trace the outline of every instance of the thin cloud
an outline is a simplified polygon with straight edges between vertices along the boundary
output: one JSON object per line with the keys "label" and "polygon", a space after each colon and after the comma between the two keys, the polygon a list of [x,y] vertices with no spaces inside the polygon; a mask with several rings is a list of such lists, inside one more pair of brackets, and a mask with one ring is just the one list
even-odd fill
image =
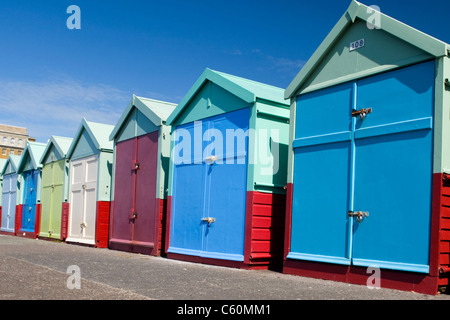
{"label": "thin cloud", "polygon": [[88,120],[104,123],[115,124],[126,106],[131,97],[131,93],[109,86],[101,84],[86,84],[72,79],[65,79],[60,81],[50,82],[36,82],[10,81],[0,80],[0,123],[2,123],[24,127],[28,128],[28,134],[34,137],[39,141],[44,142],[52,135],[66,136],[70,137],[74,135],[83,116]]}
{"label": "thin cloud", "polygon": [[280,72],[293,72],[297,73],[300,69],[306,62],[306,61],[299,59],[292,59],[267,56],[266,58],[269,62],[272,69],[276,69]]}
{"label": "thin cloud", "polygon": [[243,51],[239,49],[236,49],[233,51],[228,52],[233,55],[250,55],[257,59],[260,66],[256,68],[259,70],[268,70],[279,73],[284,74],[288,77],[295,76],[304,65],[306,61],[299,59],[291,59],[284,57],[277,57],[270,55],[264,53],[260,48],[254,48],[248,51]]}

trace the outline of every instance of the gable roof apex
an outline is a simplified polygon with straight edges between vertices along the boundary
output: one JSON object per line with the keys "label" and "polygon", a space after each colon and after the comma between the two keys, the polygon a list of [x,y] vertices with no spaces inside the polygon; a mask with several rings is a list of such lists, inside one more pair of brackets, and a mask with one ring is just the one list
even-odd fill
{"label": "gable roof apex", "polygon": [[73,139],[73,138],[64,137],[56,136],[51,136],[41,157],[39,161],[42,165],[48,153],[51,149],[52,144],[65,159],[69,148]]}
{"label": "gable roof apex", "polygon": [[109,140],[109,136],[114,126],[112,125],[94,122],[88,121],[83,117],[76,134],[72,141],[70,146],[67,152],[67,158],[71,158],[77,144],[83,132],[86,131],[94,144],[97,150],[102,151],[113,151],[113,143]]}
{"label": "gable roof apex", "polygon": [[5,171],[9,163],[10,163],[12,167],[13,167],[15,172],[17,172],[18,165],[20,161],[21,157],[22,156],[16,155],[9,155],[5,162],[3,167],[1,171],[1,175],[5,175]]}
{"label": "gable roof apex", "polygon": [[274,102],[285,105],[289,105],[289,102],[284,99],[283,94],[284,90],[280,88],[270,85],[247,79],[206,68],[168,118],[166,123],[170,124],[173,123],[206,82],[209,81],[221,87],[244,101],[248,103],[255,103],[257,98]]}
{"label": "gable roof apex", "polygon": [[27,155],[28,155],[31,162],[31,167],[32,165],[33,169],[37,169],[42,168],[42,166],[40,162],[40,159],[46,147],[46,144],[32,141],[27,141],[27,144],[25,148],[17,168],[17,173],[19,173],[23,172],[25,167],[26,161],[28,159]]}
{"label": "gable roof apex", "polygon": [[[337,23],[316,50],[286,89],[284,96],[287,99],[291,98],[299,90],[318,64],[319,64],[332,47],[335,42],[347,29],[351,25],[358,19],[372,24],[371,18],[374,12],[375,8],[367,6],[355,0],[352,0],[347,10],[341,17]],[[380,29],[420,49],[437,58],[448,55],[449,48],[448,44],[401,22],[387,15],[380,12]]]}
{"label": "gable roof apex", "polygon": [[124,111],[113,129],[109,137],[110,140],[114,140],[119,133],[130,113],[135,108],[143,114],[156,126],[160,126],[164,123],[175,108],[176,104],[168,102],[141,97],[137,96],[133,94],[132,98]]}

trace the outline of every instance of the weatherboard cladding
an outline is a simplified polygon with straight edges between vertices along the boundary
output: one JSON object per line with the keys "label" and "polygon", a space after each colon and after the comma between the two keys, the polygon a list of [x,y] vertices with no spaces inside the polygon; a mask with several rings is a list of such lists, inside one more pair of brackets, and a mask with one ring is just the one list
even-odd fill
{"label": "weatherboard cladding", "polygon": [[[448,277],[442,275],[449,271],[448,229],[446,170],[450,167],[450,155],[448,149],[449,120],[444,115],[450,112],[450,92],[444,81],[449,75],[448,45],[383,14],[353,0],[349,8],[285,91],[285,97],[291,99],[290,131],[289,138],[287,199],[284,272],[358,283],[358,269],[352,266],[366,267],[370,265],[382,268],[381,286],[436,294],[438,285],[448,285]],[[380,28],[369,28],[367,22],[373,13],[379,14]],[[322,212],[320,222],[307,213],[313,210]],[[350,51],[350,43],[363,40],[364,45]],[[327,262],[319,271],[312,271],[311,266],[320,262]],[[401,281],[393,282],[389,278],[404,271]],[[327,176],[328,184],[316,178],[318,174]],[[339,215],[330,216],[330,212],[342,212],[342,220]],[[317,118],[318,109],[324,116]]]}
{"label": "weatherboard cladding", "polygon": [[134,96],[132,98],[109,137],[114,140],[113,194],[111,208],[109,248],[157,255],[164,254],[165,216],[168,162],[170,142],[170,127],[165,125],[166,118],[175,108],[175,104]]}
{"label": "weatherboard cladding", "polygon": [[[174,163],[174,155],[171,156],[168,198],[168,223],[166,247],[170,258],[248,268],[267,268],[281,262],[284,224],[284,188],[286,181],[286,156],[288,140],[289,118],[288,101],[284,100],[282,89],[220,72],[206,69],[178,105],[166,122],[172,126],[172,138],[171,151],[176,153],[176,143],[186,138],[179,129],[184,129],[192,139],[193,143],[186,147],[191,149],[189,162],[185,164]],[[219,131],[225,139],[227,130],[240,130],[244,132],[248,130],[265,131],[266,136],[257,138],[250,134],[245,140],[245,150],[227,150],[227,146],[223,143],[224,150],[215,150],[218,160],[212,161],[205,159],[206,153],[200,159],[195,151],[196,135],[200,132],[200,147],[203,152],[213,137],[208,129]],[[276,169],[273,158],[269,158],[270,165],[249,161],[251,155],[256,156],[262,147],[274,151],[274,144],[269,145],[269,141],[275,143],[280,152]],[[225,154],[228,159],[233,159],[235,164],[220,163]],[[211,217],[216,221],[209,222],[204,219]],[[261,174],[261,169],[266,169],[265,174]]]}

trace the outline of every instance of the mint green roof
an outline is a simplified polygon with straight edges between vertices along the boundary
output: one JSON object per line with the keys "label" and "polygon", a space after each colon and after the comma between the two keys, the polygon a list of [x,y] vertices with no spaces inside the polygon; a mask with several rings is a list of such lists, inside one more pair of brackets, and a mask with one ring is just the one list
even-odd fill
{"label": "mint green roof", "polygon": [[42,168],[40,160],[44,151],[46,147],[46,144],[37,142],[28,141],[24,151],[17,168],[17,173],[22,173],[27,166],[27,161],[29,161],[29,168],[35,169]]}
{"label": "mint green roof", "polygon": [[117,135],[120,131],[124,124],[130,112],[132,112],[133,108],[137,108],[143,114],[156,126],[160,126],[164,123],[177,105],[172,103],[150,99],[133,95],[131,100],[124,111],[111,133],[109,137],[110,140],[114,140]]}
{"label": "mint green roof", "polygon": [[221,87],[248,103],[254,103],[257,99],[261,99],[270,101],[285,105],[289,105],[289,102],[283,98],[284,90],[280,88],[228,74],[216,71],[206,68],[205,70],[190,89],[167,120],[167,124],[171,124],[181,113],[195,95],[201,88],[206,81],[210,81]]}
{"label": "mint green roof", "polygon": [[11,164],[11,167],[15,170],[13,171],[17,172],[18,166],[22,156],[18,155],[9,155],[7,159],[6,158],[6,162],[3,167],[1,172],[1,176],[5,174],[5,171],[8,166],[8,164]]}
{"label": "mint green roof", "polygon": [[42,165],[44,161],[47,156],[48,152],[51,150],[51,146],[54,145],[55,147],[61,155],[65,158],[72,142],[73,138],[55,136],[51,136],[42,155],[41,159],[40,157],[40,162]]}
{"label": "mint green roof", "polygon": [[[373,12],[369,7],[354,0],[353,0],[347,10],[338,22],[297,75],[285,91],[284,97],[287,99],[296,94],[302,87],[316,68],[333,47],[334,44],[351,25],[358,19],[366,22],[373,23],[370,19]],[[420,49],[437,58],[448,55],[449,45],[437,39],[407,25],[380,12],[380,25],[382,30]]]}
{"label": "mint green roof", "polygon": [[84,118],[83,118],[75,136],[73,139],[68,151],[67,152],[67,158],[71,158],[73,152],[84,130],[86,131],[97,149],[101,151],[103,150],[112,151],[113,149],[113,142],[109,140],[109,136],[112,131],[114,127],[113,125],[105,124],[94,122],[88,121]]}

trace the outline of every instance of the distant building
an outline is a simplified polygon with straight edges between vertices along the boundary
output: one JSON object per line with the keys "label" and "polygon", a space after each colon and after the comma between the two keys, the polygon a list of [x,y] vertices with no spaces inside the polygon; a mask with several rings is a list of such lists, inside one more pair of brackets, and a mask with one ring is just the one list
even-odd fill
{"label": "distant building", "polygon": [[7,125],[0,124],[0,159],[6,159],[9,154],[22,155],[23,152],[26,146],[26,141],[35,141],[35,138],[29,137],[27,133],[27,129],[25,128]]}

